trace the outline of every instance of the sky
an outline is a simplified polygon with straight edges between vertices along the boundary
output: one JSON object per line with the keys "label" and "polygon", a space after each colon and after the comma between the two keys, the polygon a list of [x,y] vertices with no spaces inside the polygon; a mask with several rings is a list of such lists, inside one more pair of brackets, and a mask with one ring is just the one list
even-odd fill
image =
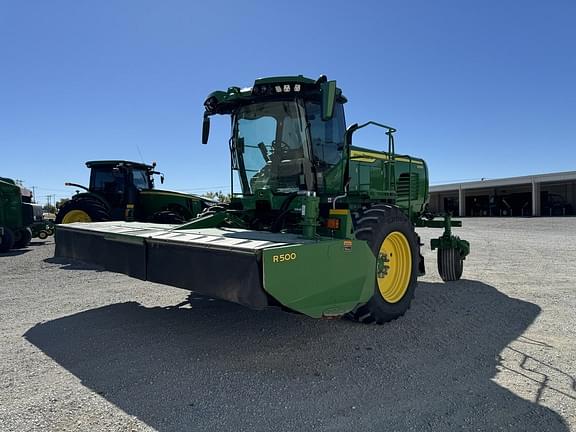
{"label": "sky", "polygon": [[[425,158],[433,184],[571,170],[576,170],[576,1],[409,1],[212,1],[208,2],[132,0],[106,1],[54,0],[0,1],[0,176],[22,179],[27,187],[34,186],[38,202],[45,202],[48,195],[64,198],[75,192],[63,182],[88,183],[87,159],[116,159],[155,161],[166,176],[165,188],[191,192],[230,191],[229,118],[213,118],[209,145],[200,144],[203,103],[208,93],[233,86],[250,87],[257,77],[303,74],[314,79],[323,74],[336,81],[350,102],[345,105],[347,124],[375,120],[397,127],[396,152]],[[378,131],[359,132],[354,144],[383,150],[387,143]]]}

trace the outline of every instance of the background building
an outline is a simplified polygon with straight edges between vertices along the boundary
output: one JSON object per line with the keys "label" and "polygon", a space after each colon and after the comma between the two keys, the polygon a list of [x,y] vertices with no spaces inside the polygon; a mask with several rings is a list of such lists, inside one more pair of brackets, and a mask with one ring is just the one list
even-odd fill
{"label": "background building", "polygon": [[454,215],[463,216],[566,216],[575,214],[576,204],[576,171],[545,174],[468,182],[430,186],[430,209],[435,212],[450,212]]}

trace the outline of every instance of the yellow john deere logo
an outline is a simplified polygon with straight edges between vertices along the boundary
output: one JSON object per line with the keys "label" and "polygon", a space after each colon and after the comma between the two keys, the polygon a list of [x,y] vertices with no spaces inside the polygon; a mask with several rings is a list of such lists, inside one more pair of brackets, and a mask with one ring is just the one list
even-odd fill
{"label": "yellow john deere logo", "polygon": [[272,256],[272,262],[274,263],[278,263],[296,260],[297,256],[298,255],[294,252],[290,253],[286,253]]}

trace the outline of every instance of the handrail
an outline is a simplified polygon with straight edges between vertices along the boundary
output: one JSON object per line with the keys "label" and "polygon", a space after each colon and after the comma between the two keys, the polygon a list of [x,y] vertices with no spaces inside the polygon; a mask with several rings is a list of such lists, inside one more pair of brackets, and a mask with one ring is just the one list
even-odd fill
{"label": "handrail", "polygon": [[356,123],[349,126],[345,134],[345,141],[348,153],[348,161],[345,170],[345,177],[347,177],[349,172],[350,151],[350,147],[352,143],[352,136],[354,132],[367,126],[372,125],[386,129],[385,133],[388,137],[388,149],[389,159],[386,163],[386,173],[387,189],[388,191],[392,190],[392,179],[393,177],[395,182],[395,143],[393,134],[398,130],[387,125],[373,121],[369,121],[359,125]]}

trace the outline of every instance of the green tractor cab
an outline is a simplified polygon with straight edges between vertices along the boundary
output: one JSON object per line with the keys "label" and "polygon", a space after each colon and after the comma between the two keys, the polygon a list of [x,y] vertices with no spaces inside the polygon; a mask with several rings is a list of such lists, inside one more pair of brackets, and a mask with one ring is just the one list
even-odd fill
{"label": "green tractor cab", "polygon": [[145,221],[176,224],[182,223],[193,218],[216,203],[208,199],[199,196],[172,191],[156,189],[154,185],[154,176],[159,174],[161,183],[165,180],[163,174],[155,170],[156,164],[151,165],[135,162],[120,160],[87,161],[86,166],[91,170],[89,188],[72,182],[65,185],[85,190],[75,195],[60,208],[55,220],[55,224],[65,224],[77,222],[94,222],[123,220],[128,221]]}
{"label": "green tractor cab", "polygon": [[[124,223],[79,224],[58,227],[56,234],[56,256],[85,261],[141,279],[183,288],[256,308],[277,307],[317,318],[348,316],[365,323],[383,323],[401,317],[410,306],[419,277],[425,270],[416,227],[444,228],[443,234],[432,242],[431,247],[438,250],[438,264],[441,277],[446,281],[458,280],[462,276],[463,262],[469,251],[469,243],[452,234],[452,228],[461,224],[447,216],[436,219],[428,213],[429,183],[427,165],[421,158],[395,153],[394,128],[375,122],[346,126],[344,115],[345,98],[334,81],[293,76],[258,79],[251,88],[232,87],[211,93],[205,102],[202,142],[208,143],[211,115],[230,115],[232,122],[230,145],[232,174],[236,176],[242,190],[234,194],[228,208],[216,206],[186,224],[176,226]],[[352,144],[354,132],[369,126],[381,128],[385,140],[384,151],[377,151]]]}

